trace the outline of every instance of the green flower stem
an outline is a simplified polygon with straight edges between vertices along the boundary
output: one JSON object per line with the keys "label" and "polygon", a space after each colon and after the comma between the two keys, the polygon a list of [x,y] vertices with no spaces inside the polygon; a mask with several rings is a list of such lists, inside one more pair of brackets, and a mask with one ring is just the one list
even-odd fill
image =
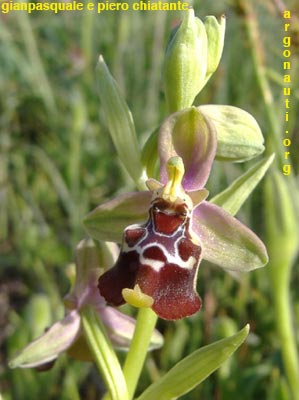
{"label": "green flower stem", "polygon": [[148,348],[151,338],[153,332],[157,321],[157,315],[153,312],[151,308],[140,308],[138,314],[136,326],[134,334],[129,351],[126,358],[123,370],[128,389],[129,399],[133,398],[138,381],[140,375],[142,370],[143,366],[147,353]]}
{"label": "green flower stem", "polygon": [[104,380],[111,399],[116,400],[128,400],[129,398],[125,380],[117,357],[108,338],[107,337],[101,322],[92,308],[87,306],[82,309],[81,313],[83,330],[88,344],[93,355],[97,366]]}
{"label": "green flower stem", "polygon": [[[285,265],[273,263],[268,266],[273,270],[270,275],[272,284],[274,303],[276,314],[276,324],[281,343],[281,351],[285,370],[291,390],[293,400],[299,400],[299,382],[298,378],[299,374],[299,367],[295,334],[293,328],[293,322],[291,310],[289,287],[290,281],[290,273],[284,273],[284,271],[290,271],[289,265]],[[282,274],[278,272],[282,270]]]}

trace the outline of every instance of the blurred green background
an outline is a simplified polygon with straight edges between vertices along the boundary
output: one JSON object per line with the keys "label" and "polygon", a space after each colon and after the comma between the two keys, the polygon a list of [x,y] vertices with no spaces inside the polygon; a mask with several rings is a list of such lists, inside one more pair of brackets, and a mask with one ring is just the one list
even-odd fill
{"label": "blurred green background", "polygon": [[[76,243],[85,235],[81,219],[98,204],[115,195],[132,189],[132,183],[122,171],[105,125],[105,119],[98,99],[95,68],[99,54],[103,54],[106,62],[118,83],[132,111],[141,145],[145,142],[149,134],[166,116],[161,75],[164,52],[170,31],[183,17],[179,12],[126,12],[106,11],[99,14],[87,11],[53,13],[49,12],[0,14],[0,306],[0,399],[8,400],[63,399],[99,399],[104,389],[94,365],[77,362],[63,355],[51,370],[43,373],[32,370],[8,370],[7,363],[8,357],[38,335],[64,312],[62,300],[68,289],[67,265],[72,263]],[[237,277],[203,263],[199,272],[198,289],[204,303],[202,311],[194,317],[174,323],[159,322],[159,328],[165,335],[166,343],[164,348],[150,355],[139,386],[140,391],[184,356],[199,347],[233,333],[249,322],[251,326],[251,333],[245,345],[216,373],[183,399],[228,400],[241,399],[290,399],[280,352],[280,342],[276,329],[276,321],[267,268]],[[292,140],[291,152],[294,174],[298,175],[299,113],[299,5],[297,1],[253,0],[199,1],[193,3],[197,17],[203,18],[207,15],[227,15],[227,27],[224,53],[218,70],[196,100],[196,104],[210,103],[235,105],[253,114],[261,126],[267,142],[280,159],[284,151],[279,135],[283,136],[284,119],[282,38],[284,22],[280,11],[291,9],[292,63],[293,87],[291,101],[289,128]],[[265,240],[263,184],[259,186],[237,216]],[[216,164],[208,187],[212,195],[218,193],[252,164]],[[291,282],[291,296],[294,328],[298,344],[299,334],[299,281],[298,262],[294,263]],[[273,99],[274,120],[270,121],[258,77],[262,70],[265,74]],[[255,30],[254,40],[249,36]]]}

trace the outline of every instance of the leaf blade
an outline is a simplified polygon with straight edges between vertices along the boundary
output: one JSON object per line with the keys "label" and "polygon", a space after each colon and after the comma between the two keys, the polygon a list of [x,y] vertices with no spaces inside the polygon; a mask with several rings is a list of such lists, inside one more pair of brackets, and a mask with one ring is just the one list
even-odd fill
{"label": "leaf blade", "polygon": [[243,175],[238,178],[228,187],[223,191],[211,199],[210,201],[215,204],[223,208],[232,215],[236,215],[240,208],[261,180],[274,160],[275,154],[268,157],[263,159],[257,163],[247,171]]}
{"label": "leaf blade", "polygon": [[100,90],[98,92],[106,118],[110,134],[119,157],[122,163],[136,184],[138,186],[143,187],[145,173],[140,160],[140,150],[138,144],[133,118],[128,106],[116,82],[112,76],[102,56],[100,56],[97,67],[97,75],[98,85]]}
{"label": "leaf blade", "polygon": [[196,351],[178,363],[159,380],[146,389],[137,400],[150,400],[154,399],[165,400],[169,400],[176,399],[193,389],[218,368],[226,359],[230,357],[245,340],[249,331],[249,325],[246,325],[243,329],[233,336],[221,340],[204,347]]}

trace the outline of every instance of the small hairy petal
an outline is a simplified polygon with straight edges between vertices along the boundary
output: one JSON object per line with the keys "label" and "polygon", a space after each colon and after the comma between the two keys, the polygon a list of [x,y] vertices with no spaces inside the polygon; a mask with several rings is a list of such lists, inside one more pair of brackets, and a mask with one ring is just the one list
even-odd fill
{"label": "small hairy petal", "polygon": [[100,240],[116,242],[120,243],[121,242],[123,230],[128,226],[146,220],[152,195],[151,191],[143,191],[139,192],[134,192],[122,195],[114,199],[102,204],[90,213],[87,216],[84,221],[85,227],[90,236],[95,239]]}
{"label": "small hairy petal", "polygon": [[266,249],[262,241],[248,228],[235,218],[218,206],[204,201],[193,211],[193,229],[200,239],[202,244],[203,258],[226,269],[240,271],[249,271],[264,266],[268,261],[268,257]]}

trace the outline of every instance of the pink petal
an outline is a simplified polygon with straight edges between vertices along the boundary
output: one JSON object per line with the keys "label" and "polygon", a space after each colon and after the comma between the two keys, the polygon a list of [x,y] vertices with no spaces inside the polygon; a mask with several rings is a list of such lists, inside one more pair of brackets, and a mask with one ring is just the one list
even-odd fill
{"label": "pink petal", "polygon": [[268,261],[268,257],[266,249],[262,241],[248,228],[235,218],[218,206],[204,201],[194,210],[192,224],[193,229],[202,242],[203,258],[226,269],[240,271],[248,271],[264,266]]}

